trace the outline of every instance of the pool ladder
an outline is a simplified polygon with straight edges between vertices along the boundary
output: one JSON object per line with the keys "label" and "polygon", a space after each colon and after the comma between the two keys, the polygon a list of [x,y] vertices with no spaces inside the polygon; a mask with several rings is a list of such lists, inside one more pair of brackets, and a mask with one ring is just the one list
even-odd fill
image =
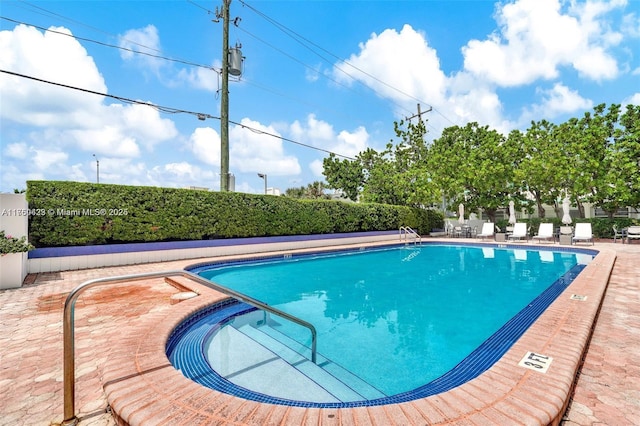
{"label": "pool ladder", "polygon": [[413,238],[414,244],[422,243],[421,237],[416,231],[409,227],[402,226],[399,230],[400,238],[401,241],[406,241],[404,242],[408,244],[409,240],[409,238]]}
{"label": "pool ladder", "polygon": [[317,363],[316,349],[317,345],[317,332],[314,326],[310,323],[276,308],[270,306],[251,297],[220,285],[185,270],[170,271],[135,274],[94,279],[83,283],[70,292],[65,301],[63,317],[63,380],[64,402],[64,419],[61,426],[77,425],[79,421],[75,414],[75,364],[74,317],[76,300],[83,291],[96,286],[102,285],[176,276],[181,276],[192,280],[204,286],[220,292],[247,304],[287,319],[309,329],[311,333],[311,359],[313,363]]}

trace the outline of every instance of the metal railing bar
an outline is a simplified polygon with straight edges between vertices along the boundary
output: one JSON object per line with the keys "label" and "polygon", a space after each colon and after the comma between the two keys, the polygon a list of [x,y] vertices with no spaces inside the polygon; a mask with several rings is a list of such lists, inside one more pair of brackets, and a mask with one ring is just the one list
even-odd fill
{"label": "metal railing bar", "polygon": [[282,317],[309,329],[312,337],[311,348],[312,363],[317,363],[317,332],[314,326],[310,323],[266,304],[249,296],[225,287],[185,270],[173,270],[175,271],[154,272],[92,279],[83,283],[70,292],[66,299],[63,314],[63,380],[64,402],[64,419],[61,425],[65,426],[76,425],[79,420],[75,415],[75,336],[74,323],[75,303],[80,294],[90,288],[101,285],[175,276],[185,277],[207,287],[220,292],[255,307]]}
{"label": "metal railing bar", "polygon": [[402,242],[403,238],[403,234],[404,236],[404,240],[406,241],[408,240],[408,236],[411,235],[414,239],[414,244],[418,244],[417,243],[419,240],[421,244],[421,237],[416,231],[411,228],[407,226],[401,226],[399,230],[400,234],[400,239]]}

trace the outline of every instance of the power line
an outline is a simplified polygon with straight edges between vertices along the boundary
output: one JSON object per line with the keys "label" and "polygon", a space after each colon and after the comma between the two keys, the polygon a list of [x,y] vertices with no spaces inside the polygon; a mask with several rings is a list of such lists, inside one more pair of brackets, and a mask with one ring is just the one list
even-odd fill
{"label": "power line", "polygon": [[[43,83],[83,92],[113,99],[130,104],[144,105],[155,109],[162,113],[175,114],[182,113],[196,116],[199,120],[212,119],[220,120],[220,117],[213,116],[209,114],[164,106],[123,97],[95,91],[55,82],[11,71],[0,69],[0,72],[11,75]],[[310,145],[306,144],[265,131],[233,121],[229,120],[229,122],[256,133],[274,137],[297,145],[338,156],[350,160],[354,160],[354,158]]]}
{"label": "power line", "polygon": [[[240,0],[240,3],[247,7],[279,29],[295,41],[332,66],[335,66],[331,61],[324,57],[307,45],[294,37],[294,35],[314,46],[316,46],[342,62],[342,59],[320,47],[287,27],[251,6],[244,1]],[[241,31],[266,45],[297,63],[340,86],[352,91],[357,94],[352,88],[324,74],[316,68],[303,62],[279,48],[241,27],[235,26]],[[186,1],[201,9],[205,10],[208,14],[212,14],[212,11],[198,4],[191,0]],[[348,73],[341,68],[336,66],[338,70],[349,77],[358,83],[360,81]],[[395,106],[400,109],[410,112],[408,109],[392,100],[388,100]],[[363,84],[383,99],[385,97],[373,88]]]}
{"label": "power line", "polygon": [[[261,17],[320,58],[353,80],[359,82],[364,85],[364,83],[346,71],[341,67],[334,64],[309,46],[311,45],[344,64],[365,75],[396,92],[419,102],[425,102],[412,95],[384,81],[364,70],[343,59],[314,42],[260,11],[243,0],[238,0],[245,6]],[[455,123],[432,105],[425,103],[430,108],[436,112],[446,120],[455,125]],[[410,110],[395,102],[391,101],[393,105],[410,113]],[[373,87],[365,85],[367,87],[379,96],[384,98],[384,96]],[[278,51],[282,52],[281,50],[276,48],[265,42],[268,45]],[[426,123],[432,128],[435,129],[430,123]],[[314,68],[304,64],[302,64],[312,69]],[[292,57],[284,53],[287,57]],[[323,75],[326,79],[328,76]],[[297,59],[296,62],[301,62]]]}
{"label": "power line", "polygon": [[[391,85],[371,74],[352,64],[336,55],[314,42],[275,20],[244,1],[240,0],[243,5],[247,7],[266,20],[313,53],[320,58],[329,64],[336,67],[340,71],[354,80],[358,81],[355,77],[334,64],[322,55],[317,52],[304,43],[307,43],[311,45],[337,60],[347,65],[361,73],[371,78],[389,88],[416,101],[423,102],[419,99]],[[376,90],[372,88],[373,91],[379,94]]]}
{"label": "power line", "polygon": [[221,71],[213,67],[192,62],[149,53],[120,46],[114,45],[91,39],[85,38],[55,30],[49,28],[45,28],[37,25],[16,20],[4,16],[0,16],[1,19],[18,24],[27,25],[48,32],[72,38],[78,40],[92,43],[133,53],[179,63],[186,65],[212,70],[219,74]]}
{"label": "power line", "polygon": [[[205,69],[212,70],[218,74],[222,73],[220,69],[210,66],[204,65],[181,59],[177,59],[160,55],[155,55],[150,53],[110,44],[100,41],[58,31],[27,22],[19,21],[8,17],[0,16],[1,19],[17,24],[28,25],[43,31],[65,36],[79,40],[134,53],[165,60]],[[276,90],[247,79],[243,78],[244,82],[281,97],[296,101],[296,102],[317,108],[325,109],[325,108],[276,91]],[[108,35],[110,34],[98,29],[47,10],[37,6],[33,6],[48,13],[74,23],[85,26]],[[303,63],[292,56],[288,56],[293,60],[298,62],[315,72],[319,73],[321,72]],[[193,5],[200,8],[210,14],[210,10],[190,0],[187,0]],[[277,50],[275,46],[269,45],[269,43],[260,39],[256,36],[245,31],[249,35]],[[129,40],[130,43],[152,50],[156,50],[151,48]],[[333,79],[336,84],[341,85],[348,89],[349,87]],[[279,51],[283,54],[286,55],[284,51]]]}
{"label": "power line", "polygon": [[[65,21],[71,22],[85,27],[97,32],[107,35],[111,37],[116,37],[116,36],[101,29],[96,27],[91,26],[87,24],[65,16],[51,11],[39,6],[30,3],[24,0],[21,0],[21,2],[35,9],[42,11],[41,13],[50,15],[56,17]],[[132,40],[124,39],[130,43],[144,48],[153,51],[160,53],[161,51],[157,49],[149,47],[140,43],[136,42]]]}
{"label": "power line", "polygon": [[344,155],[338,154],[331,151],[316,147],[286,138],[281,136],[248,126],[244,125],[244,124],[229,120],[229,122],[251,131],[255,133],[266,135],[281,139],[281,140],[296,144],[305,147],[331,154],[350,160],[355,160],[355,158]]}

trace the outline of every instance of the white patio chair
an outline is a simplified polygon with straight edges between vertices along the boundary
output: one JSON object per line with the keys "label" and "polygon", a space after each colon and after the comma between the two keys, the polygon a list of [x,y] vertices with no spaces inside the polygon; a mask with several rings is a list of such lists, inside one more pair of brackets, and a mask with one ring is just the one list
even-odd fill
{"label": "white patio chair", "polygon": [[627,229],[626,235],[627,243],[631,243],[632,240],[640,240],[640,226],[631,226],[627,228]]}
{"label": "white patio chair", "polygon": [[514,225],[513,229],[513,233],[508,236],[509,240],[521,240],[523,239],[528,240],[527,228],[527,224],[524,222],[519,222]]}
{"label": "white patio chair", "polygon": [[553,223],[540,223],[538,233],[531,238],[539,241],[537,242],[541,242],[543,240],[548,241],[551,239],[555,243],[555,238],[553,232]]}
{"label": "white patio chair", "polygon": [[479,239],[483,239],[490,238],[494,236],[495,224],[492,222],[485,222],[487,223],[483,223],[482,228],[480,233],[475,236]]}
{"label": "white patio chair", "polygon": [[576,223],[574,235],[572,239],[573,243],[580,241],[586,242],[590,242],[594,245],[591,223]]}

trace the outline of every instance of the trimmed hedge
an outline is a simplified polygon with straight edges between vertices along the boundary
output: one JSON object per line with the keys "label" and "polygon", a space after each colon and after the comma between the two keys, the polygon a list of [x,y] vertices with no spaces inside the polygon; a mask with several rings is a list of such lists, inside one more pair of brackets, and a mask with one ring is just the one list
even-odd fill
{"label": "trimmed hedge", "polygon": [[29,222],[29,235],[31,243],[37,247],[45,247],[229,238],[397,230],[401,226],[409,226],[424,236],[432,229],[443,227],[443,215],[434,211],[407,207],[376,204],[358,204],[325,200],[299,200],[275,196],[225,192],[211,192],[198,190],[101,184],[60,181],[28,181],[27,186],[27,199],[32,213]]}

